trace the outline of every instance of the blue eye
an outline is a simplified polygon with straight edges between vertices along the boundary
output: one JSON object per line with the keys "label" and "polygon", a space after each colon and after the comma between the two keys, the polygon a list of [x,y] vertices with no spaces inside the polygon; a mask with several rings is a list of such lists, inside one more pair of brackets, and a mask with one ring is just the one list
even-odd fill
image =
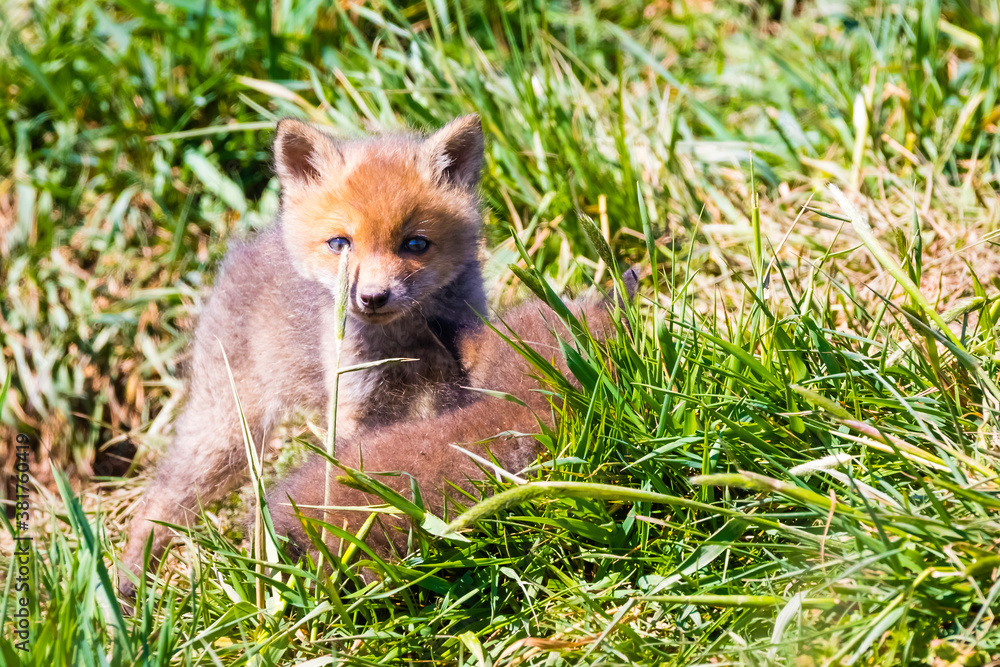
{"label": "blue eye", "polygon": [[413,253],[422,253],[428,248],[429,242],[426,238],[417,236],[419,237],[414,237],[407,240],[403,243],[403,250]]}
{"label": "blue eye", "polygon": [[348,249],[351,244],[347,238],[343,237],[335,237],[327,240],[327,245],[334,253],[339,254]]}

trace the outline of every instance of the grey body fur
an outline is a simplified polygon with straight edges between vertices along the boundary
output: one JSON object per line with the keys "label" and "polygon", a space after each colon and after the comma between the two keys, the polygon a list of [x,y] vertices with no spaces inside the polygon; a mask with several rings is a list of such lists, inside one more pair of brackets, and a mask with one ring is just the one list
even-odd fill
{"label": "grey body fur", "polygon": [[[342,465],[373,471],[407,473],[377,479],[408,498],[412,479],[418,481],[426,510],[449,519],[452,484],[474,493],[471,481],[483,478],[479,465],[466,454],[450,446],[457,443],[482,457],[494,459],[504,469],[517,472],[533,460],[540,449],[531,435],[541,423],[550,428],[556,423],[549,396],[532,376],[532,365],[491,328],[484,326],[462,330],[458,344],[468,375],[469,386],[499,392],[518,398],[519,403],[476,392],[474,400],[433,417],[413,423],[398,423],[365,430],[338,448],[337,456]],[[268,494],[268,506],[276,534],[289,538],[287,548],[294,556],[312,548],[299,518],[288,499],[298,505],[302,514],[357,533],[367,518],[365,511],[323,510],[326,480],[326,462],[316,455]],[[509,331],[567,375],[568,369],[558,344],[566,329],[548,306],[534,298],[506,313],[499,331]],[[383,557],[406,551],[407,519],[383,514],[365,541]],[[585,320],[596,339],[604,339],[616,331],[608,301],[584,297],[567,303],[570,309]],[[330,507],[366,506],[382,500],[338,482],[332,489]],[[629,299],[634,295],[639,273],[631,268],[624,276]],[[331,547],[335,552],[337,539],[330,538]]]}

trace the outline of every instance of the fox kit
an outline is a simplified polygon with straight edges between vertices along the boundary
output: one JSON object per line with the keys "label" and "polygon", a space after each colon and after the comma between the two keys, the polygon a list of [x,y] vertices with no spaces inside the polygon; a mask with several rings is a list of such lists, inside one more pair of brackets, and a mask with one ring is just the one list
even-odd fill
{"label": "fox kit", "polygon": [[[483,477],[479,467],[468,455],[449,446],[456,443],[484,457],[487,450],[505,470],[518,470],[532,461],[538,453],[537,441],[524,433],[536,432],[540,421],[550,428],[554,422],[548,396],[533,378],[531,365],[494,330],[486,326],[461,332],[459,346],[471,387],[506,393],[518,399],[522,404],[476,392],[482,398],[437,416],[413,423],[399,423],[368,430],[338,448],[338,458],[344,465],[369,471],[401,472],[409,475],[379,477],[379,481],[405,496],[410,494],[410,478],[417,480],[426,509],[436,514],[443,515],[448,499],[449,482],[469,488],[469,481]],[[311,547],[289,500],[295,501],[303,514],[356,533],[368,516],[364,511],[323,511],[314,508],[324,504],[326,463],[315,455],[269,494],[268,504],[276,534],[289,537],[289,552],[299,554]],[[538,300],[532,300],[505,314],[500,331],[507,327],[542,357],[553,362],[564,374],[568,372],[558,343],[565,329],[551,309]],[[607,338],[615,329],[608,302],[600,299],[580,299],[566,304],[586,323],[595,339]],[[380,519],[381,527],[373,529],[367,539],[369,545],[385,556],[393,549],[405,552],[404,520],[385,515]],[[330,507],[364,506],[381,500],[339,483],[333,486]],[[632,268],[624,274],[627,292],[634,293],[638,273]]]}
{"label": "fox kit", "polygon": [[[281,208],[274,226],[249,243],[231,248],[194,337],[192,373],[186,406],[175,427],[176,435],[135,513],[123,564],[135,574],[142,574],[144,547],[152,531],[152,561],[158,560],[170,542],[169,530],[150,521],[186,524],[202,504],[217,499],[245,478],[247,466],[242,429],[223,354],[224,348],[253,442],[262,448],[272,428],[294,407],[325,408],[335,375],[334,294],[341,252],[349,252],[349,309],[341,363],[346,366],[389,358],[412,358],[411,362],[380,366],[341,376],[338,401],[339,433],[430,415],[460,401],[459,386],[467,381],[455,344],[462,329],[479,324],[486,307],[480,263],[481,220],[476,192],[483,156],[483,138],[478,116],[460,117],[430,136],[399,135],[340,141],[305,123],[288,119],[279,122],[274,143],[275,168],[281,185]],[[126,597],[134,593],[133,581],[122,575],[118,586]]]}

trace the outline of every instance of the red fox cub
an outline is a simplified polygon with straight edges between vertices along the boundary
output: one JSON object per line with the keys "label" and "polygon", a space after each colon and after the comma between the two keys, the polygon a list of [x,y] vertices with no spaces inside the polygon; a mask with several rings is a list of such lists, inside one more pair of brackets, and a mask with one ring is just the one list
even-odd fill
{"label": "red fox cub", "polygon": [[[349,309],[341,363],[346,366],[389,358],[413,358],[412,362],[381,366],[341,376],[338,401],[338,433],[429,416],[459,403],[465,374],[455,346],[460,330],[480,323],[486,307],[479,257],[482,224],[476,192],[483,159],[483,138],[479,118],[473,115],[458,118],[429,136],[391,135],[340,141],[305,123],[285,118],[278,124],[274,145],[275,168],[281,185],[281,207],[274,226],[248,243],[230,248],[210,300],[195,332],[189,394],[173,440],[136,510],[123,563],[134,574],[142,576],[144,547],[152,531],[152,562],[159,560],[170,541],[169,530],[150,521],[186,524],[195,516],[199,505],[217,499],[246,478],[247,465],[241,426],[223,355],[224,347],[254,444],[262,448],[272,428],[294,407],[325,408],[335,375],[334,294],[341,252],[349,250]],[[118,584],[124,596],[135,594],[133,580],[122,575]]]}
{"label": "red fox cub", "polygon": [[[337,459],[347,466],[371,472],[400,472],[404,475],[377,477],[380,482],[409,498],[412,479],[417,481],[426,509],[439,516],[446,514],[450,483],[469,490],[469,481],[483,478],[478,464],[466,454],[450,446],[455,443],[487,459],[487,451],[507,471],[518,471],[538,455],[538,443],[529,434],[538,431],[539,421],[550,427],[555,425],[549,395],[541,391],[530,364],[495,330],[484,326],[460,332],[458,347],[472,387],[505,393],[518,399],[522,404],[477,392],[478,399],[437,416],[415,422],[391,424],[367,430],[338,447]],[[315,509],[324,505],[326,462],[313,455],[301,468],[269,493],[268,505],[276,534],[290,538],[286,549],[295,556],[313,548],[289,500],[294,501],[304,515],[357,533],[369,515],[365,511]],[[506,313],[497,331],[511,331],[532,350],[568,374],[558,340],[565,337],[565,328],[551,308],[535,298]],[[610,302],[594,298],[569,301],[567,305],[599,341],[616,332]],[[367,537],[367,543],[384,557],[394,550],[406,553],[406,519],[385,514]],[[383,501],[340,483],[333,485],[329,507],[361,507]],[[634,267],[624,273],[624,285],[629,296],[634,295],[639,275]]]}

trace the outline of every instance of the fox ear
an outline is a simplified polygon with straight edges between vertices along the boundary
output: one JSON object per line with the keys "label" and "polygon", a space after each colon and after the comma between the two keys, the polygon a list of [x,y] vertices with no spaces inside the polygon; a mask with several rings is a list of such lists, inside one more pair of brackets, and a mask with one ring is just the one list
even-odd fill
{"label": "fox ear", "polygon": [[483,163],[484,140],[479,115],[471,114],[455,119],[427,138],[423,150],[434,176],[442,181],[472,190],[478,184]]}
{"label": "fox ear", "polygon": [[276,171],[283,187],[302,187],[320,180],[321,176],[337,170],[343,165],[343,158],[332,139],[321,131],[301,121],[285,118],[278,122],[273,150]]}

